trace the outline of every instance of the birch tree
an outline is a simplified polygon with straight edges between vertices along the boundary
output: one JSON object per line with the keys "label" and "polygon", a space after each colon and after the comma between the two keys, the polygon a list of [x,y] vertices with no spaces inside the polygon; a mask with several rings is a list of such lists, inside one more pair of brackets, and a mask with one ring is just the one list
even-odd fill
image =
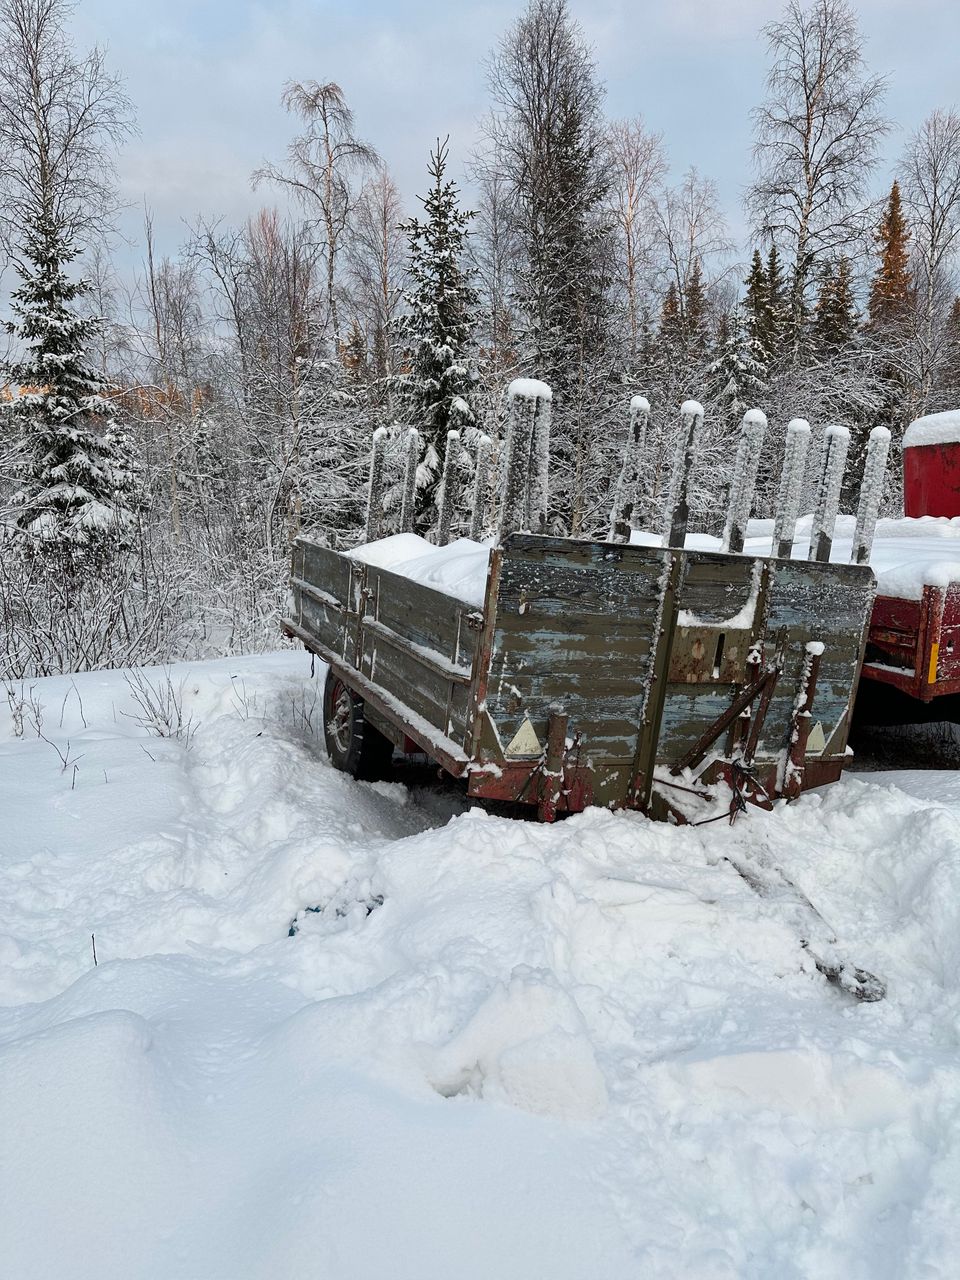
{"label": "birch tree", "polygon": [[955,292],[953,268],[960,242],[960,115],[955,111],[933,111],[910,140],[902,160],[904,201],[913,237],[913,279],[917,306],[916,347],[917,412],[923,412],[929,403],[938,367],[942,363],[948,327],[946,323]]}
{"label": "birch tree", "polygon": [[612,163],[611,189],[612,209],[620,236],[620,252],[629,331],[631,360],[635,363],[638,355],[641,310],[643,302],[642,285],[652,264],[654,247],[652,231],[654,200],[668,169],[662,146],[662,135],[649,132],[639,117],[611,122],[608,132],[608,142]]}
{"label": "birch tree", "polygon": [[889,127],[883,115],[884,78],[867,73],[856,16],[845,0],[816,0],[806,9],[796,0],[789,0],[782,17],[763,28],[772,62],[767,78],[768,99],[754,111],[756,179],[746,201],[758,234],[777,243],[790,257],[789,320],[794,358],[799,354],[807,311],[808,294],[822,264],[848,251],[864,234],[871,220],[868,182],[877,161],[878,148]]}
{"label": "birch tree", "polygon": [[392,380],[395,373],[398,322],[407,277],[406,260],[406,238],[401,225],[403,213],[400,194],[387,169],[381,168],[365,182],[354,210],[347,249],[352,302],[361,319],[364,335],[371,359],[371,373],[375,383],[374,398],[385,403],[389,414],[392,403]]}
{"label": "birch tree", "polygon": [[292,81],[285,86],[281,102],[286,110],[303,121],[305,130],[294,138],[287,148],[287,168],[268,163],[254,173],[253,182],[271,181],[292,192],[307,212],[315,215],[323,231],[327,306],[335,345],[339,348],[341,331],[337,292],[337,263],[356,196],[351,180],[356,173],[376,167],[379,158],[373,147],[358,138],[354,131],[354,115],[337,83],[300,82]]}

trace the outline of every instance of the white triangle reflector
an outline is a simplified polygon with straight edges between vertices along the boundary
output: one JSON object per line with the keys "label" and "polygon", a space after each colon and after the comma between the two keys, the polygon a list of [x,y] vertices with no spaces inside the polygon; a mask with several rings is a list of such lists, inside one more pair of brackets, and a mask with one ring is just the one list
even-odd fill
{"label": "white triangle reflector", "polygon": [[533,756],[542,754],[542,747],[530,720],[525,717],[519,729],[505,750],[506,756]]}

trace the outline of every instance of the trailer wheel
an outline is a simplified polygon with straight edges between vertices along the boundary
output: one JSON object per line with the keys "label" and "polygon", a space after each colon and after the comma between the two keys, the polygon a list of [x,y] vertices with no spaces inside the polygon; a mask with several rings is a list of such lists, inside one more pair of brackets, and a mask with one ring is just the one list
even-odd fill
{"label": "trailer wheel", "polygon": [[388,772],[393,752],[393,744],[365,719],[363,700],[349,688],[341,678],[329,669],[326,678],[323,703],[325,743],[329,758],[334,767],[358,779],[370,781],[382,779]]}

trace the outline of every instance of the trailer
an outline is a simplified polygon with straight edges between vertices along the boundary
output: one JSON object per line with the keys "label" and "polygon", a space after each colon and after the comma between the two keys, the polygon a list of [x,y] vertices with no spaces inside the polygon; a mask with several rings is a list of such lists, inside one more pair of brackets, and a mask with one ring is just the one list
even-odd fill
{"label": "trailer", "polygon": [[[411,533],[406,497],[399,532],[385,536],[381,514],[383,439],[374,442],[366,545],[344,553],[302,536],[293,547],[290,608],[282,628],[329,664],[324,699],[327,749],[334,764],[358,777],[380,777],[396,751],[426,755],[451,776],[464,779],[469,796],[533,806],[544,822],[594,805],[631,809],[676,822],[713,821],[837,779],[848,758],[847,737],[875,591],[875,576],[861,553],[849,565],[828,562],[847,443],[841,428],[828,438],[809,560],[743,551],[765,420],[756,410],[746,415],[721,549],[687,549],[687,489],[704,415],[699,403],[684,403],[661,546],[639,545],[628,539],[640,451],[630,448],[616,490],[608,540],[563,539],[545,534],[544,434],[549,428],[550,388],[526,380],[511,387],[502,508],[495,546],[462,539],[479,566],[472,589],[444,590],[409,572],[389,553],[411,538],[427,560],[446,555],[442,532],[433,545]],[[788,435],[776,546],[792,546],[803,467],[795,465],[803,431],[793,422]],[[632,442],[641,439],[645,401],[631,404]],[[405,496],[417,453],[415,440],[406,451]],[[877,515],[866,503],[863,543]],[[441,508],[439,529],[451,527]]]}

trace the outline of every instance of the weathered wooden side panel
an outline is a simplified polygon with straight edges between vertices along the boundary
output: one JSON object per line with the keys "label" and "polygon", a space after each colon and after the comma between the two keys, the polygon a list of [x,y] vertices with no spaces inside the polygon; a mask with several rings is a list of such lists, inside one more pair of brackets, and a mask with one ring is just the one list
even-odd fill
{"label": "weathered wooden side panel", "polygon": [[338,553],[304,538],[297,538],[292,553],[291,584],[294,608],[293,621],[320,641],[328,649],[353,664],[357,637],[357,622],[360,603],[360,579],[354,562]]}
{"label": "weathered wooden side panel", "polygon": [[367,566],[365,584],[365,605],[361,620],[361,642],[357,665],[361,672],[462,747],[470,726],[470,687],[473,679],[480,614],[461,601],[383,569]]}
{"label": "weathered wooden side panel", "polygon": [[509,539],[501,566],[484,714],[493,738],[507,762],[538,758],[546,739],[550,711],[560,711],[568,717],[567,735],[574,760],[593,774],[595,804],[623,804],[631,782],[639,728],[644,719],[660,599],[671,556],[667,551],[613,544],[518,536]]}
{"label": "weathered wooden side panel", "polygon": [[416,724],[419,737],[429,743],[442,737],[445,752],[462,751],[472,725],[472,692],[482,613],[448,595],[300,538],[293,550],[291,581],[293,609],[290,621],[321,655],[341,663],[347,679],[352,672],[363,678],[363,691],[379,724],[386,717],[398,726]]}
{"label": "weathered wooden side panel", "polygon": [[[824,644],[812,713],[814,725],[820,724],[825,743],[822,757],[842,757],[846,750],[850,713],[863,655],[869,616],[875,589],[875,578],[868,566],[831,565],[827,573],[819,572],[801,562],[777,561],[767,629],[770,638],[784,628],[792,642],[791,654],[798,655],[804,637]],[[796,691],[785,677],[777,695],[784,705],[779,717],[782,724]],[[778,702],[774,701],[769,715],[776,723]],[[794,668],[795,679],[799,680],[799,661]]]}

